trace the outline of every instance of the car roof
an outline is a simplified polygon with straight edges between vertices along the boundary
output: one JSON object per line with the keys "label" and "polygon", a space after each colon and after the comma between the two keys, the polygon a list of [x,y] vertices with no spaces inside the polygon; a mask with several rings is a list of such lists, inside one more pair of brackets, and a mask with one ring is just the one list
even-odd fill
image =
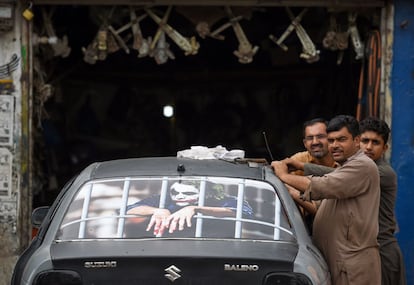
{"label": "car roof", "polygon": [[234,177],[253,179],[264,180],[264,175],[266,163],[263,163],[263,160],[253,161],[246,159],[241,160],[229,161],[218,159],[199,159],[168,157],[147,157],[145,158],[133,158],[114,160],[94,163],[85,169],[81,175],[90,179],[97,179],[132,176],[174,176],[178,175],[195,176],[211,176]]}

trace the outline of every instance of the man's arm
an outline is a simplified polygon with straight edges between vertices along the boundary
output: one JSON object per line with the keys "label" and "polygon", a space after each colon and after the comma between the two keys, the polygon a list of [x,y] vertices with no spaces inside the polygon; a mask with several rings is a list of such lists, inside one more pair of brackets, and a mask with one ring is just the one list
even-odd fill
{"label": "man's arm", "polygon": [[[127,214],[138,215],[147,216],[152,215],[154,214],[156,210],[166,210],[164,209],[160,209],[155,207],[144,205],[139,205],[138,207],[132,208],[127,211]],[[168,213],[166,214],[169,214],[169,212],[167,209]]]}
{"label": "man's arm", "polygon": [[288,168],[287,164],[282,161],[274,161],[270,164],[273,168],[275,173],[279,178],[281,181],[293,187],[302,192],[305,192],[308,188],[311,182],[309,178],[305,176],[300,176],[288,173]]}
{"label": "man's arm", "polygon": [[206,214],[204,215],[209,215],[217,217],[234,217],[236,212],[231,209],[226,207],[217,207],[197,206],[191,206],[194,207],[194,211],[197,213]]}
{"label": "man's arm", "polygon": [[304,175],[309,175],[322,176],[331,172],[335,170],[335,168],[331,167],[324,166],[311,163],[305,163],[303,168],[304,170]]}
{"label": "man's arm", "polygon": [[304,201],[301,197],[301,192],[292,187],[288,185],[286,185],[291,196],[296,203],[303,208],[303,210],[307,213],[314,214],[312,215],[316,214],[317,210],[317,207],[316,202],[312,201]]}
{"label": "man's arm", "polygon": [[[289,173],[290,172],[293,172],[299,170],[303,170],[305,164],[304,162],[299,160],[294,157],[296,156],[293,156],[291,157],[286,158],[283,160],[282,161],[287,164]],[[295,172],[294,174],[296,174]]]}

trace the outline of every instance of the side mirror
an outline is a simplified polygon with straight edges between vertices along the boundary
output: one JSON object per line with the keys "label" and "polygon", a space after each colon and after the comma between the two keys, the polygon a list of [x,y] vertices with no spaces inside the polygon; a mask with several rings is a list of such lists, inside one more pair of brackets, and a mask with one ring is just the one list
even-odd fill
{"label": "side mirror", "polygon": [[39,207],[33,210],[31,217],[31,222],[33,227],[39,228],[46,216],[48,212],[50,207],[48,206],[42,206],[44,207]]}

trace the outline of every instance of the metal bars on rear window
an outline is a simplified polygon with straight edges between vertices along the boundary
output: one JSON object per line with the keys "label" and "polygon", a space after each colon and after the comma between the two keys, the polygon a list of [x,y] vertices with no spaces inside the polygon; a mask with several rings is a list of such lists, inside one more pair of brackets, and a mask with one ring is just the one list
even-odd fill
{"label": "metal bars on rear window", "polygon": [[[130,191],[131,185],[135,181],[160,181],[159,204],[159,208],[165,208],[169,197],[169,183],[178,179],[174,177],[146,178],[136,178],[126,177],[119,179],[93,182],[87,183],[79,193],[83,198],[80,215],[79,219],[71,221],[61,226],[63,228],[72,224],[79,223],[78,238],[87,238],[88,228],[88,222],[105,219],[111,219],[115,222],[113,234],[107,237],[123,238],[125,235],[125,226],[127,219],[131,217],[127,212],[128,204],[131,193]],[[244,210],[244,205],[246,198],[246,185],[257,189],[259,197],[264,189],[274,193],[270,187],[255,186],[256,182],[244,179],[229,179],[233,182],[230,182],[224,178],[226,187],[236,187],[233,193],[236,200],[235,211],[235,217],[217,217],[198,213],[194,216],[195,220],[195,237],[203,237],[203,226],[206,219],[213,220],[234,221],[234,238],[238,239],[243,237],[246,230],[243,225],[245,223],[252,225],[261,225],[273,228],[273,238],[278,241],[282,231],[290,235],[293,233],[283,227],[284,222],[284,212],[280,200],[276,194],[272,200],[274,217],[274,222],[270,223],[267,221],[263,220],[262,206],[263,200],[259,199],[260,206],[256,205],[256,213],[255,218],[251,217],[247,218],[243,216]],[[108,216],[108,215],[97,216],[93,211],[97,209],[91,210],[92,197],[94,197],[100,189],[97,184],[108,183],[119,183],[120,202],[117,214]],[[200,177],[202,178],[190,178],[180,177],[180,180],[195,180],[199,182],[199,195],[198,206],[206,206],[207,191],[208,183],[220,184],[220,178]],[[248,191],[247,196],[253,193]]]}

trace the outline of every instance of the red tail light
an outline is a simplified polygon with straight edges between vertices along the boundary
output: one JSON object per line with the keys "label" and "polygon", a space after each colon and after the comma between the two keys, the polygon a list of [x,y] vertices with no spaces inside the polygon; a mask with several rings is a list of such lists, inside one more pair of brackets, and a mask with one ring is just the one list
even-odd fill
{"label": "red tail light", "polygon": [[39,229],[36,227],[32,227],[32,234],[31,235],[32,239],[37,236]]}

